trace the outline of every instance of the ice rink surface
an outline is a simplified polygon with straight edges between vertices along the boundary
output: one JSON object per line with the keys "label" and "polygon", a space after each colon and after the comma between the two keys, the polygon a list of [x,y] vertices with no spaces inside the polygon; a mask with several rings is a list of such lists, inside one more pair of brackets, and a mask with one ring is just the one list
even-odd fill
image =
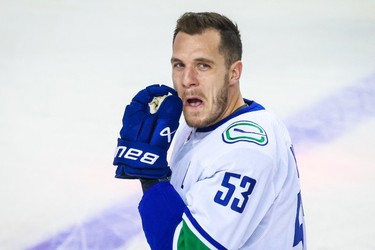
{"label": "ice rink surface", "polygon": [[308,250],[366,250],[375,249],[375,181],[375,2],[370,0],[258,1],[209,1],[45,0],[1,0],[0,8],[0,250],[83,249],[147,249],[137,212],[141,191],[138,182],[114,179],[113,156],[124,107],[138,90],[151,83],[164,83],[171,85],[170,55],[172,35],[176,19],[185,11],[218,11],[236,21],[241,31],[244,49],[241,88],[245,97],[255,100],[279,115],[290,129],[298,159],[306,221]]}

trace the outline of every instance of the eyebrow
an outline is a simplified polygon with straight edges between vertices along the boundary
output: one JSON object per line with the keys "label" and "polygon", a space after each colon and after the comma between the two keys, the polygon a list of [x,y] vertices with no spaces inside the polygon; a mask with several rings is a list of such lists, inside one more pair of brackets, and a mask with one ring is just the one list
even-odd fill
{"label": "eyebrow", "polygon": [[206,58],[198,58],[193,61],[200,62],[201,62],[209,64],[215,64],[214,61]]}
{"label": "eyebrow", "polygon": [[[197,58],[193,60],[196,62],[206,63],[209,64],[215,64],[214,61],[206,58]],[[173,57],[172,57],[170,61],[171,61],[171,63],[179,62],[183,62],[183,61],[177,58]]]}
{"label": "eyebrow", "polygon": [[170,61],[171,63],[178,62],[183,62],[181,60],[176,58],[172,57]]}

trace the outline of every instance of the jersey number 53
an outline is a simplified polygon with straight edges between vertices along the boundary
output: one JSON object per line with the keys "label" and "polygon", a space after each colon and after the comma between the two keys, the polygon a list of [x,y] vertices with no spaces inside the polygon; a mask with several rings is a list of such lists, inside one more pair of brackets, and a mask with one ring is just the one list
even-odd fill
{"label": "jersey number 53", "polygon": [[[226,172],[223,179],[221,185],[227,189],[225,194],[223,191],[218,191],[214,197],[214,201],[220,205],[227,206],[231,200],[232,200],[230,207],[235,212],[242,213],[248,201],[249,197],[253,190],[257,181],[247,176],[242,176],[239,174],[234,173]],[[240,197],[234,197],[233,200],[231,199],[235,192],[236,186],[232,183],[234,182],[238,183],[240,180],[240,187],[246,191],[242,192]]]}

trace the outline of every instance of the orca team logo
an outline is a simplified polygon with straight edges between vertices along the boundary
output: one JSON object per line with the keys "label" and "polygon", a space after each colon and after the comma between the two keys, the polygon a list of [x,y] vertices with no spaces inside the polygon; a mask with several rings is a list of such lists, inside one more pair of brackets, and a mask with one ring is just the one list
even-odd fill
{"label": "orca team logo", "polygon": [[247,142],[251,142],[259,145],[262,146],[266,145],[268,142],[268,137],[265,130],[262,127],[255,123],[250,121],[237,121],[229,126],[223,133],[222,136],[224,142],[229,143],[235,143],[241,141]]}

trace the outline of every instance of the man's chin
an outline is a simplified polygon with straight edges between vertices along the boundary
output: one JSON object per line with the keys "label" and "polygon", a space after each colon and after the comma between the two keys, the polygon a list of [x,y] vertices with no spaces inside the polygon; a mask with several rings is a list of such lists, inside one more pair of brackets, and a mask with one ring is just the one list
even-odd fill
{"label": "man's chin", "polygon": [[196,128],[201,128],[205,127],[205,122],[200,119],[194,118],[185,117],[185,120],[189,127]]}
{"label": "man's chin", "polygon": [[186,117],[185,115],[185,120],[189,127],[196,128],[204,128],[208,127],[214,123],[208,121],[207,119],[203,119],[200,117]]}

